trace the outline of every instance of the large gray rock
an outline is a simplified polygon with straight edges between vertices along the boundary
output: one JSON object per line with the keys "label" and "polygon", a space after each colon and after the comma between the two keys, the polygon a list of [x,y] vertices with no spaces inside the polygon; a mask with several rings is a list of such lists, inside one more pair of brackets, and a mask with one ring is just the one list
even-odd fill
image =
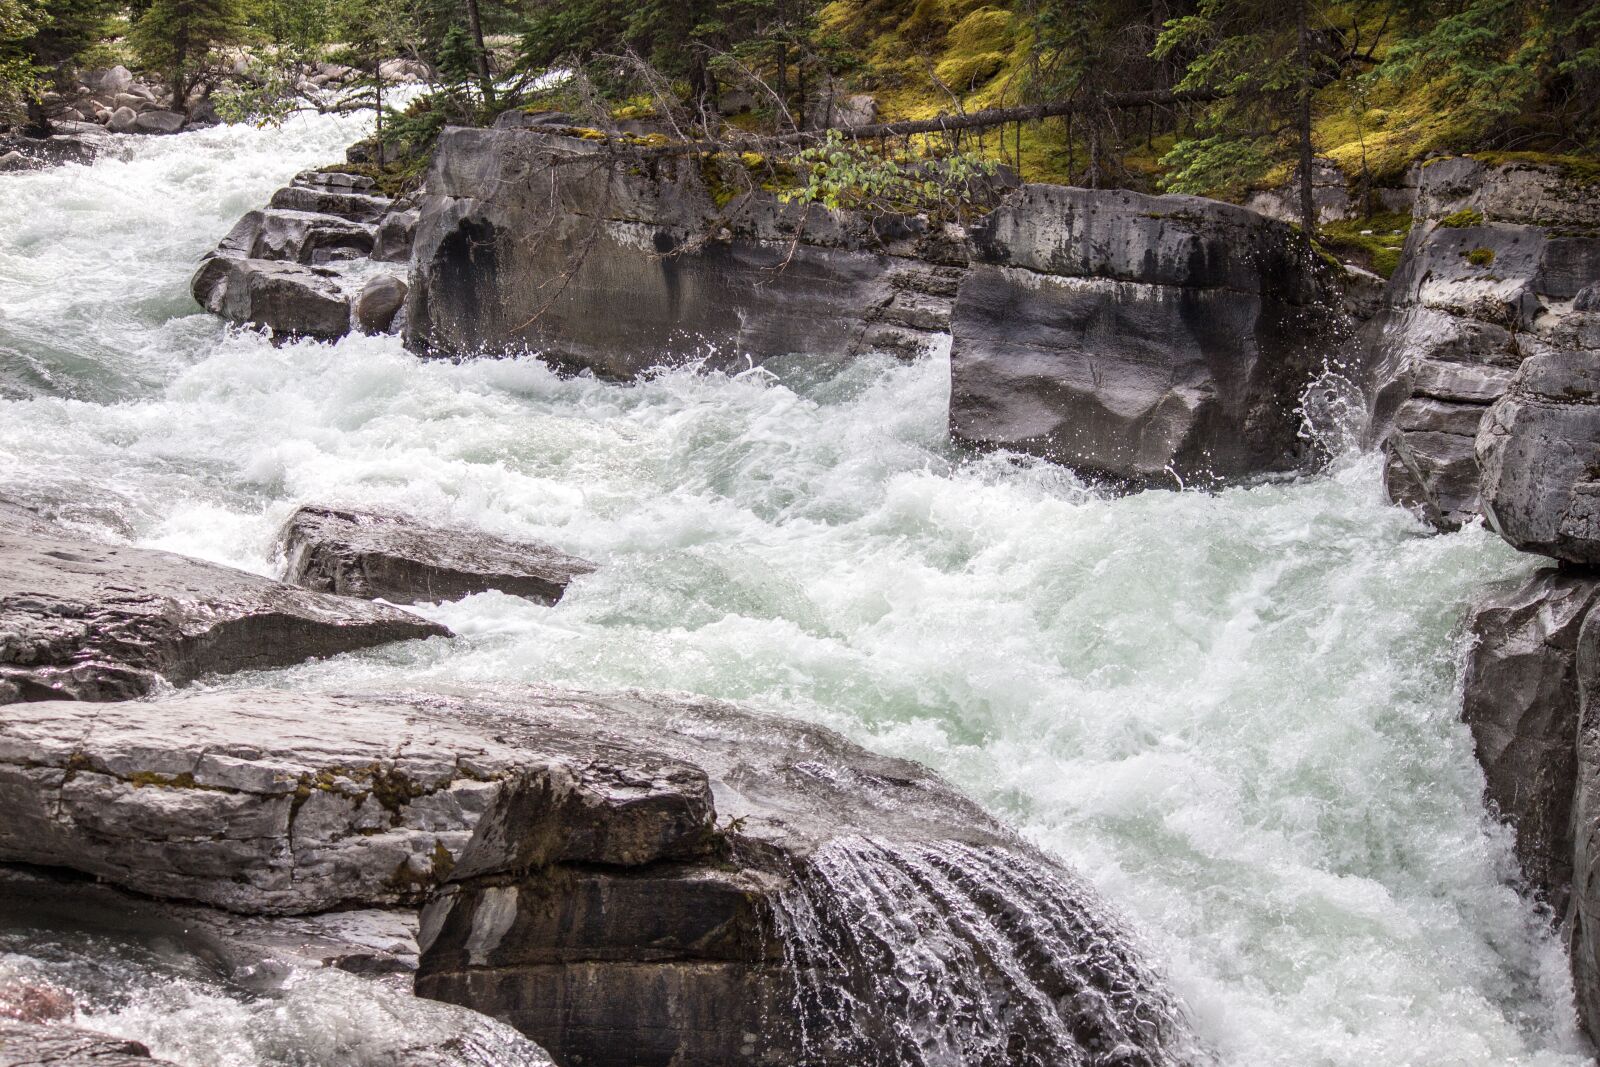
{"label": "large gray rock", "polygon": [[361,289],[354,300],[352,309],[355,327],[368,334],[389,333],[396,328],[396,317],[403,307],[408,287],[404,281],[394,275],[384,274],[373,277]]}
{"label": "large gray rock", "polygon": [[373,227],[333,216],[297,211],[270,208],[246,214],[224,238],[218,248],[240,257],[283,261],[312,265],[345,258],[366,256],[373,250],[375,236]]}
{"label": "large gray rock", "polygon": [[277,335],[333,340],[348,334],[350,327],[350,299],[339,283],[340,275],[332,269],[266,259],[243,258],[216,253],[205,260],[191,282],[194,298],[207,310],[230,321],[266,329]]}
{"label": "large gray rock", "polygon": [[538,129],[448,129],[441,136],[420,202],[407,311],[406,343],[420,353],[446,355],[538,353],[559,366],[615,379],[629,379],[653,367],[702,359],[711,367],[742,369],[786,353],[833,359],[868,349],[913,354],[933,349],[948,319],[950,296],[965,253],[950,232],[915,218],[862,216],[779,204],[771,194],[731,185],[713,190],[698,159],[659,159],[642,168],[617,159],[589,140]]}
{"label": "large gray rock", "polygon": [[269,200],[269,207],[333,216],[351,221],[370,224],[379,222],[388,210],[391,202],[386,198],[355,191],[349,186],[295,184],[279,190]]}
{"label": "large gray rock", "polygon": [[[1557,167],[1518,163],[1490,166],[1464,157],[1431,161],[1416,172],[1417,197],[1414,225],[1385,298],[1387,306],[1374,330],[1375,372],[1371,438],[1385,450],[1387,494],[1440,529],[1452,529],[1479,516],[1478,468],[1471,444],[1489,405],[1503,395],[1521,361],[1536,350],[1587,281],[1600,274],[1600,239],[1591,234],[1600,215],[1600,197],[1591,185],[1564,176]],[[1413,416],[1418,399],[1449,407],[1450,427],[1416,425]]]}
{"label": "large gray rock", "polygon": [[1325,358],[1337,354],[1340,317],[1333,295],[1306,264],[1289,227],[1244,209],[1195,197],[1155,197],[1129,192],[1029,185],[971,228],[972,267],[960,289],[952,324],[950,430],[959,441],[1038,454],[1093,474],[1132,483],[1225,479],[1293,468],[1306,461],[1297,412],[1299,397]]}
{"label": "large gray rock", "polygon": [[419,217],[415,210],[392,211],[378,224],[374,246],[370,258],[380,262],[408,262],[411,256],[415,228]]}
{"label": "large gray rock", "polygon": [[143,1044],[61,1024],[44,1025],[0,1018],[0,1067],[164,1067],[175,1067],[169,1061],[153,1059]]}
{"label": "large gray rock", "polygon": [[1580,708],[1577,736],[1577,774],[1573,808],[1573,875],[1569,941],[1579,1018],[1590,1036],[1600,1034],[1600,613],[1591,612],[1586,618],[1580,632],[1576,663]]}
{"label": "large gray rock", "polygon": [[550,1050],[558,1062],[639,1067],[688,1063],[934,1063],[937,1048],[971,1064],[1177,1063],[1186,1047],[1174,1005],[1085,887],[915,764],[870,755],[827,731],[709,701],[635,693],[593,694],[536,688],[421,695],[315,696],[273,692],[211,692],[140,704],[35,703],[0,721],[0,859],[71,867],[153,896],[190,898],[245,912],[299,912],[434,897],[423,917],[418,992],[503,1018]]}
{"label": "large gray rock", "polygon": [[0,503],[0,703],[67,698],[92,701],[119,700],[143,695],[162,683],[180,685],[207,674],[275,667],[404,639],[448,634],[442,627],[395,608],[312,593],[228,568],[168,553],[93,542],[23,512]]}
{"label": "large gray rock", "polygon": [[1516,832],[1516,851],[1526,879],[1557,915],[1564,915],[1571,886],[1572,860],[1571,812],[1576,770],[1576,745],[1579,699],[1576,659],[1580,627],[1600,596],[1600,582],[1594,577],[1545,568],[1524,581],[1508,584],[1485,595],[1468,614],[1466,630],[1475,641],[1467,659],[1463,688],[1463,718],[1472,731],[1478,758],[1485,772],[1487,799]]}
{"label": "large gray rock", "polygon": [[593,572],[596,565],[543,543],[513,541],[466,529],[432,526],[392,513],[303,506],[287,522],[280,539],[287,562],[285,580],[310,589],[401,604],[452,600],[493,589],[549,604],[557,603],[573,578]]}
{"label": "large gray rock", "polygon": [[1527,358],[1507,393],[1491,410],[1477,435],[1477,457],[1482,469],[1482,504],[1487,521],[1515,548],[1579,564],[1600,564],[1600,347],[1543,352]]}
{"label": "large gray rock", "polygon": [[171,134],[179,132],[185,125],[186,120],[184,115],[166,110],[146,110],[137,115],[132,127],[132,132],[147,134]]}

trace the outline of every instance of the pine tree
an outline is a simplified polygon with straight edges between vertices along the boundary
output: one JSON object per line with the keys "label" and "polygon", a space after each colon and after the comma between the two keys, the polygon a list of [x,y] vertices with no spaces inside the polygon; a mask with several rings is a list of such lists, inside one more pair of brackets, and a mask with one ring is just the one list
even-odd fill
{"label": "pine tree", "polygon": [[215,80],[221,73],[218,49],[239,42],[245,35],[244,13],[241,0],[154,0],[134,27],[130,39],[142,62],[165,76],[172,94],[174,109],[186,111],[194,90]]}

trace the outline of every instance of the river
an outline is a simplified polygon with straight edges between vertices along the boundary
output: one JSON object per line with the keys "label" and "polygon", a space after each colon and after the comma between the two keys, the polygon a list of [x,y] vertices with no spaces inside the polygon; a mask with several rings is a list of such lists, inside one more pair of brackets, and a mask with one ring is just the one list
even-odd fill
{"label": "river", "polygon": [[[800,359],[731,377],[680,368],[631,387],[558,377],[534,359],[419,362],[392,337],[281,345],[228,329],[193,305],[187,282],[200,255],[299,169],[334,159],[363,130],[360,117],[299,117],[281,129],[221,128],[167,138],[131,139],[97,164],[0,178],[0,492],[55,510],[92,533],[275,574],[274,533],[300,502],[379,505],[503,534],[539,538],[602,563],[553,608],[494,593],[420,610],[459,634],[215,684],[304,688],[531,680],[591,687],[634,685],[707,693],[827,724],[871,748],[927,762],[1037,844],[1080,870],[1127,919],[1186,1004],[1197,1036],[1228,1067],[1582,1064],[1563,947],[1515,888],[1509,836],[1486,816],[1469,734],[1457,717],[1458,615],[1479,587],[1533,567],[1481,528],[1438,537],[1382,499],[1376,459],[1345,455],[1325,475],[1216,493],[1157,491],[1113,498],[1046,464],[1006,456],[966,457],[945,440],[948,359],[866,359],[822,373]],[[131,981],[135,957],[85,1020],[185,1064],[356,1063],[274,1035],[271,1013],[247,1026],[203,991],[176,1002],[170,980]],[[36,933],[0,943],[0,969],[84,973],[51,957]],[[361,983],[333,983],[296,1010],[330,1013]]]}

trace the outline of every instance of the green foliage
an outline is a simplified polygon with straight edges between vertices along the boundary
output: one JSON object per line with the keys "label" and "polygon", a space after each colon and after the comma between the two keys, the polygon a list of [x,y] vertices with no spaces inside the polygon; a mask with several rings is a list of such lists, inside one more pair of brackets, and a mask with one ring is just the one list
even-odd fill
{"label": "green foliage", "polygon": [[31,53],[24,43],[31,39],[47,16],[34,0],[0,0],[0,116],[15,110],[36,91],[38,72]]}
{"label": "green foliage", "polygon": [[1495,252],[1491,249],[1484,247],[1478,247],[1462,253],[1468,262],[1475,266],[1486,267],[1492,264],[1495,258]]}
{"label": "green foliage", "polygon": [[1319,229],[1318,240],[1324,248],[1371,270],[1382,277],[1389,278],[1398,266],[1401,251],[1412,222],[1410,214],[1376,214],[1370,217],[1327,224]]}
{"label": "green foliage", "polygon": [[1467,208],[1455,212],[1440,220],[1439,225],[1448,228],[1463,228],[1479,226],[1484,223],[1484,217],[1481,212],[1475,209]]}
{"label": "green foliage", "polygon": [[194,89],[215,82],[221,74],[220,48],[241,42],[246,36],[245,11],[242,0],[154,0],[132,29],[131,41],[142,63],[161,74],[170,86],[176,108],[185,108]]}
{"label": "green foliage", "polygon": [[831,129],[822,143],[798,153],[792,162],[804,178],[800,187],[779,193],[783,202],[822,205],[832,210],[851,209],[879,213],[926,213],[938,216],[958,216],[979,202],[981,179],[993,174],[997,164],[966,153],[953,153],[913,159],[889,157],[857,142],[845,140],[839,132]]}

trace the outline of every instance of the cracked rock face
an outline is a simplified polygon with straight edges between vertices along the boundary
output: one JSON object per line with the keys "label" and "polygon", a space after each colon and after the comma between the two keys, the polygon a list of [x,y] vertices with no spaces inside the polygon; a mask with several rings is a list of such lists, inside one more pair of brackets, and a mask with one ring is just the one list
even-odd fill
{"label": "cracked rock face", "polygon": [[1472,731],[1478,758],[1485,771],[1487,799],[1516,832],[1516,852],[1527,880],[1550,904],[1554,915],[1564,915],[1571,885],[1572,859],[1571,811],[1576,768],[1575,739],[1579,714],[1577,650],[1580,627],[1600,596],[1600,584],[1594,577],[1547,568],[1522,581],[1492,590],[1473,606],[1465,626],[1476,642],[1468,657],[1463,686],[1463,718]]}
{"label": "cracked rock face", "polygon": [[0,502],[0,704],[26,700],[119,700],[144,695],[163,682],[179,686],[207,674],[277,667],[404,639],[449,635],[444,628],[395,608],[311,593],[239,571],[169,553],[94,542]]}
{"label": "cracked rock face", "polygon": [[1307,462],[1296,413],[1300,396],[1325,358],[1338,355],[1342,313],[1297,252],[1288,226],[1242,208],[1199,198],[1029,185],[971,228],[972,267],[960,288],[952,322],[950,427],[955,438],[983,447],[1006,448],[1048,458],[1086,473],[1132,484],[1222,480],[1293,468]]}
{"label": "cracked rock face", "polygon": [[1580,310],[1582,287],[1600,271],[1600,239],[1583,235],[1600,215],[1600,201],[1589,187],[1562,178],[1557,169],[1519,162],[1492,167],[1468,158],[1434,160],[1419,169],[1415,221],[1385,298],[1387,308],[1375,329],[1377,385],[1373,407],[1372,440],[1386,452],[1385,481],[1388,495],[1440,529],[1455,529],[1482,513],[1474,439],[1492,404],[1504,395],[1523,360],[1543,349],[1571,310]]}
{"label": "cracked rock face", "polygon": [[776,357],[836,358],[874,350],[912,357],[934,349],[948,324],[950,300],[966,256],[957,237],[914,217],[842,212],[780,204],[770,193],[710,187],[698,163],[667,158],[652,163],[650,174],[612,165],[595,143],[541,126],[529,129],[446,129],[441,135],[418,212],[405,335],[408,347],[425,354],[446,356],[533,352],[564,369],[625,381],[656,367],[700,360],[714,369],[742,370]]}
{"label": "cracked rock face", "polygon": [[[1600,345],[1539,353],[1526,359],[1506,395],[1491,408],[1476,437],[1476,455],[1481,468],[1482,507],[1489,523],[1514,548],[1577,564],[1600,565]],[[1584,315],[1599,327],[1600,315]]]}
{"label": "cracked rock face", "polygon": [[[416,694],[312,695],[270,691],[192,693],[150,703],[31,703],[0,723],[0,860],[74,868],[138,892],[272,917],[429,900],[422,919],[417,992],[505,1019],[563,1062],[599,1067],[658,1067],[687,1063],[930,1064],[926,1048],[960,1047],[971,1065],[1047,1067],[1063,1063],[1183,1063],[1180,1013],[1088,889],[918,765],[869,753],[825,730],[712,701],[629,691],[602,695],[531,687]],[[928,938],[948,947],[930,958]]]}
{"label": "cracked rock face", "polygon": [[[581,857],[599,863],[643,863],[695,843],[706,832],[711,804],[704,775],[690,766],[635,753],[607,763],[605,746],[554,732],[531,751],[503,744],[485,724],[470,725],[407,703],[253,692],[193,694],[155,702],[106,705],[42,701],[0,724],[0,802],[12,815],[0,829],[0,859],[76,869],[153,896],[196,901],[248,914],[284,914],[419,901],[459,864],[470,870]],[[482,816],[497,804],[532,805],[514,840],[484,842],[463,855]]]}
{"label": "cracked rock face", "polygon": [[595,565],[545,544],[513,541],[471,530],[432,526],[390,513],[306,506],[295,511],[280,538],[288,562],[285,580],[308,589],[401,604],[453,600],[491,589],[549,604],[558,602],[572,579],[595,571]]}

